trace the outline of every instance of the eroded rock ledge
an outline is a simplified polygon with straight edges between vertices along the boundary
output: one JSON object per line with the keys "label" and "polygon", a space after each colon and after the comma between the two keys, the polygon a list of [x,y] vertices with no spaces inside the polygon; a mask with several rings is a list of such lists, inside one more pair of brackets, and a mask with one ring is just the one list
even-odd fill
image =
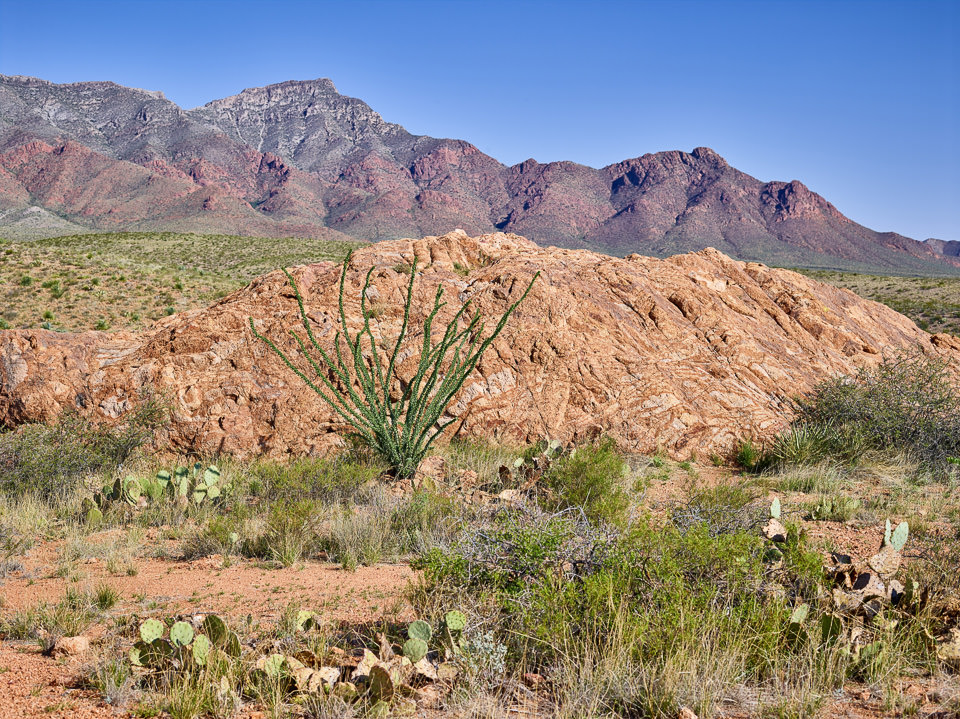
{"label": "eroded rock ledge", "polygon": [[[348,273],[347,316],[359,316],[358,294],[367,268],[374,265],[375,329],[389,340],[399,329],[406,275],[402,270],[417,257],[423,270],[416,287],[417,309],[427,308],[439,282],[453,305],[470,298],[487,317],[498,317],[538,269],[542,276],[451,407],[458,434],[522,442],[546,436],[572,441],[598,431],[609,433],[627,450],[648,452],[662,448],[677,456],[730,449],[739,438],[769,436],[787,423],[786,401],[829,376],[879,362],[883,352],[914,346],[960,360],[960,341],[944,335],[931,336],[894,310],[792,272],[733,260],[712,249],[661,260],[634,255],[621,259],[584,251],[543,248],[512,234],[493,234],[472,238],[458,230],[441,237],[383,242],[356,251]],[[88,332],[76,334],[21,330],[0,332],[0,421],[8,426],[51,419],[68,407],[108,420],[120,418],[144,391],[152,387],[168,395],[174,407],[173,424],[159,440],[162,447],[176,452],[229,453],[240,456],[318,453],[338,443],[346,427],[248,330],[247,317],[252,316],[259,330],[292,351],[288,329],[298,325],[296,304],[282,272],[267,274],[208,308],[173,315],[140,334]],[[318,338],[331,343],[336,327],[338,265],[319,263],[294,269]],[[402,379],[411,375],[414,357],[398,368]],[[413,317],[414,330],[422,326],[423,314]]]}

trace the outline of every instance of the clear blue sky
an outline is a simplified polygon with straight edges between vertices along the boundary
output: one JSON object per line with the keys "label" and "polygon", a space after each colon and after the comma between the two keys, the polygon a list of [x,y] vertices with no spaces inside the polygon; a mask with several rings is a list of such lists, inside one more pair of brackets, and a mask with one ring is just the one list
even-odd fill
{"label": "clear blue sky", "polygon": [[675,2],[442,2],[92,1],[0,0],[0,72],[63,82],[101,79],[163,92],[187,109],[250,87],[291,79],[330,77],[341,92],[364,99],[386,119],[417,133],[466,139],[505,163],[567,159],[596,166],[659,150],[712,146],[735,166],[763,180],[801,180],[854,219],[878,230],[892,230],[917,238],[960,239],[960,1],[898,2],[679,1]]}

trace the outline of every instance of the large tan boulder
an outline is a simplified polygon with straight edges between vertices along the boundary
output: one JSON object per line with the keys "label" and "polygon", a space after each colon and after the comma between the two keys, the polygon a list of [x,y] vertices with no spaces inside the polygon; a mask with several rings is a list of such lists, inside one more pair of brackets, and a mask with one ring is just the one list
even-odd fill
{"label": "large tan boulder", "polygon": [[[829,376],[879,362],[882,352],[915,346],[960,359],[960,342],[948,336],[931,336],[892,309],[789,271],[735,261],[712,249],[661,260],[635,255],[620,259],[589,252],[540,247],[516,235],[494,234],[471,238],[457,231],[441,237],[381,242],[356,251],[348,272],[346,310],[351,319],[359,316],[359,293],[367,269],[373,266],[374,331],[388,341],[397,334],[402,314],[402,293],[408,279],[402,268],[418,258],[422,271],[416,285],[413,343],[438,282],[446,289],[446,318],[468,297],[489,319],[498,317],[539,269],[540,279],[451,406],[455,433],[520,442],[547,436],[569,442],[601,430],[615,437],[624,449],[647,452],[662,448],[677,456],[730,449],[740,438],[769,436],[789,422],[788,401]],[[292,352],[296,347],[286,330],[300,326],[295,302],[285,276],[277,270],[206,308],[170,316],[143,333],[8,331],[0,333],[0,422],[9,425],[52,419],[68,407],[111,421],[119,419],[148,387],[168,395],[174,409],[171,426],[158,442],[172,451],[276,456],[322,452],[339,443],[346,427],[248,329],[250,315],[259,330]],[[338,265],[320,263],[293,268],[318,338],[330,344],[336,330]],[[410,378],[416,357],[411,354],[399,368],[401,378]]]}

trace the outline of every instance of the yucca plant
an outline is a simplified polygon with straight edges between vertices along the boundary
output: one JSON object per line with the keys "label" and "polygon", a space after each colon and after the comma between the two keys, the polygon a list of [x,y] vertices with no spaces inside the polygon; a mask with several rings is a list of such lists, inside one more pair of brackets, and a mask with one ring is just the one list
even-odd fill
{"label": "yucca plant", "polygon": [[535,275],[519,299],[507,308],[490,334],[484,338],[484,322],[479,312],[470,313],[470,300],[461,306],[436,342],[433,337],[433,324],[444,306],[442,286],[438,286],[432,309],[424,321],[423,340],[415,373],[402,389],[391,396],[390,386],[401,383],[395,375],[398,358],[408,333],[417,263],[413,262],[408,283],[400,332],[392,347],[380,347],[369,326],[373,313],[368,311],[367,298],[374,267],[367,272],[361,295],[362,330],[355,334],[350,333],[344,305],[344,286],[351,253],[344,259],[340,278],[338,307],[340,327],[333,341],[333,352],[328,352],[315,338],[297,285],[290,272],[284,271],[294,291],[307,342],[294,330],[290,332],[316,376],[312,380],[273,341],[257,332],[252,317],[248,319],[254,336],[266,343],[297,376],[355,430],[362,440],[388,463],[397,478],[411,477],[434,441],[454,420],[440,421],[442,414],[476,366],[483,354],[504,328],[510,316],[527,296],[540,273]]}

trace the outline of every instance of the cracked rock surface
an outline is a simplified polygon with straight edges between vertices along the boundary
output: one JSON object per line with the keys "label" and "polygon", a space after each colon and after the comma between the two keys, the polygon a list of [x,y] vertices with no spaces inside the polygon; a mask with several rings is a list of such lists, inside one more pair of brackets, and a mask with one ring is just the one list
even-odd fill
{"label": "cracked rock surface", "polygon": [[[661,259],[632,255],[622,259],[585,251],[540,247],[519,236],[501,233],[470,237],[458,230],[443,236],[381,242],[355,252],[347,276],[346,313],[359,319],[359,295],[367,270],[373,265],[371,300],[373,332],[389,344],[399,331],[408,265],[418,259],[410,350],[396,369],[401,381],[413,376],[424,316],[440,283],[448,300],[435,331],[469,298],[487,319],[496,320],[539,270],[542,276],[451,405],[456,434],[524,443],[546,436],[569,443],[603,431],[628,451],[651,452],[661,447],[676,457],[730,450],[740,438],[767,438],[789,422],[789,398],[806,392],[823,379],[880,362],[883,353],[919,346],[923,351],[960,360],[960,339],[922,332],[911,320],[880,304],[789,271],[735,261],[713,249]],[[282,271],[265,275],[209,307],[168,317],[141,333],[6,331],[0,333],[0,423],[10,426],[51,419],[68,408],[115,422],[150,388],[164,394],[174,407],[171,426],[158,440],[161,449],[208,454],[227,452],[239,456],[321,453],[342,442],[345,425],[250,332],[247,318],[288,352],[297,353],[288,329],[300,328],[295,298]],[[338,264],[320,263],[293,268],[318,340],[330,349],[337,326]]]}

